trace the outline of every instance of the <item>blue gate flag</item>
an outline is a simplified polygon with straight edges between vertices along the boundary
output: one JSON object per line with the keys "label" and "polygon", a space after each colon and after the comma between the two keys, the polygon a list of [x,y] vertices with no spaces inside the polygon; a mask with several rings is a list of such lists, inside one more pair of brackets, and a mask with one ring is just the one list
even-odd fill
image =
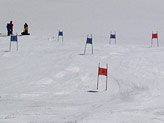
{"label": "blue gate flag", "polygon": [[9,41],[17,42],[18,40],[17,39],[17,35],[13,36],[11,36],[11,40]]}
{"label": "blue gate flag", "polygon": [[115,34],[111,34],[110,37],[112,39],[116,39],[116,35]]}
{"label": "blue gate flag", "polygon": [[58,35],[60,36],[63,36],[63,32],[60,32],[60,30]]}
{"label": "blue gate flag", "polygon": [[87,38],[87,42],[85,43],[92,44],[92,38]]}

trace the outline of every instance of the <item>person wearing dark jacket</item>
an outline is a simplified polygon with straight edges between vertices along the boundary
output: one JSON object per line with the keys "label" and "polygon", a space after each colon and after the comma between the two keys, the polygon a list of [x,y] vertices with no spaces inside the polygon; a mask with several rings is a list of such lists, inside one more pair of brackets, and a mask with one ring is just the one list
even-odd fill
{"label": "person wearing dark jacket", "polygon": [[7,35],[10,36],[10,32],[11,26],[10,28],[10,23],[7,23],[7,27],[6,25],[7,31]]}
{"label": "person wearing dark jacket", "polygon": [[11,20],[10,22],[10,33],[12,36],[13,32],[13,24]]}

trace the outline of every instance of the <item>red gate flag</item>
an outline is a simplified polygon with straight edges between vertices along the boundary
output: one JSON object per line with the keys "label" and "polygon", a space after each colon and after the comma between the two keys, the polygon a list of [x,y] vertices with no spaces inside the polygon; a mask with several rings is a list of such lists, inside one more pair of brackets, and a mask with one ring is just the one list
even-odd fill
{"label": "red gate flag", "polygon": [[98,75],[102,75],[107,76],[107,69],[105,68],[100,68],[99,66],[99,70]]}
{"label": "red gate flag", "polygon": [[152,34],[152,40],[154,38],[158,38],[158,34],[156,33],[154,34]]}

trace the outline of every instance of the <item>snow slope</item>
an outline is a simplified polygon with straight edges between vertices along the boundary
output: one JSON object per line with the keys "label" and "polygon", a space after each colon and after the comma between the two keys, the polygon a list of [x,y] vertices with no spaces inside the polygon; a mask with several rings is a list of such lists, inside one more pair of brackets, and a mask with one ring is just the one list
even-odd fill
{"label": "snow slope", "polygon": [[[164,39],[163,20],[163,0],[150,1],[146,0],[142,1],[118,0],[90,0],[86,1],[82,0],[37,0],[33,1],[17,0],[0,0],[0,7],[1,12],[0,31],[2,34],[6,34],[6,23],[13,19],[14,27],[14,33],[20,34],[23,29],[24,22],[29,23],[29,28],[30,36],[22,36],[18,37],[19,43],[19,52],[16,51],[16,44],[12,42],[12,51],[9,53],[9,37],[0,37],[0,119],[0,123],[110,123],[164,123],[164,60],[163,56],[164,50],[164,43],[161,41]],[[109,66],[108,86],[108,90],[105,92],[105,77],[101,76],[99,92],[88,92],[96,90],[97,74],[98,62],[102,67]],[[93,34],[93,43],[94,53],[92,56],[90,44],[87,47],[87,55],[83,54],[87,34]],[[150,48],[151,35],[152,31],[159,31],[159,41],[160,47],[157,48],[155,42],[153,48]],[[117,31],[117,45],[109,45],[109,38],[110,31]],[[64,30],[64,42],[57,40],[57,34],[58,30]]]}

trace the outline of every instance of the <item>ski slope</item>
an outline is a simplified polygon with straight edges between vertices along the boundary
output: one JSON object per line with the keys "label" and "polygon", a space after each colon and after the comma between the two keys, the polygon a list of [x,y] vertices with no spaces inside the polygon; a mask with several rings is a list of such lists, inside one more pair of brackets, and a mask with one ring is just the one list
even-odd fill
{"label": "ski slope", "polygon": [[[19,48],[16,52],[16,43],[12,42],[11,52],[9,52],[10,37],[0,37],[0,116],[0,123],[110,123],[164,123],[164,55],[164,45],[163,41],[164,37],[163,18],[163,0],[150,1],[110,0],[90,0],[86,1],[82,0],[37,0],[33,1],[17,0],[0,0],[1,17],[0,26],[0,33],[6,35],[6,25],[11,19],[14,24],[14,33],[20,34],[23,29],[23,24],[27,21],[29,28],[30,36],[22,36],[18,37]],[[98,92],[91,92],[96,90],[97,75],[99,62],[103,68],[108,64],[108,90],[105,92],[105,77],[100,75],[100,86]],[[87,45],[86,55],[84,55],[84,49],[88,33],[93,35],[93,46],[94,52],[92,56],[91,52],[91,46]],[[152,31],[159,31],[159,46],[158,48],[154,39],[153,49],[150,45]],[[109,46],[109,35],[111,31],[116,31],[117,35],[117,45],[113,42]],[[64,31],[64,41],[58,40],[57,34],[59,29]]]}

